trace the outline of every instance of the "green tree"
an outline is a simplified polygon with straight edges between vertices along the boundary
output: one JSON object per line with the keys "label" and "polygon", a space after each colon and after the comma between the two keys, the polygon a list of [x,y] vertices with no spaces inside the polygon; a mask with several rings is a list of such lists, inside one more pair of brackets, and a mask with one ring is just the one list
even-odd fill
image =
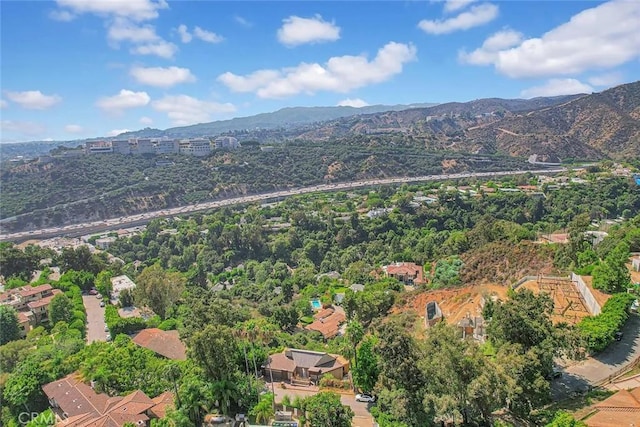
{"label": "green tree", "polygon": [[354,415],[353,410],[349,407],[342,404],[340,400],[340,395],[330,392],[320,392],[304,400],[304,408],[308,416],[308,422],[311,427],[351,427]]}
{"label": "green tree", "polygon": [[593,271],[593,286],[606,292],[613,293],[625,291],[630,283],[630,274],[625,264],[628,262],[629,252],[629,245],[625,242],[621,242],[607,255],[603,263],[596,266]]}
{"label": "green tree", "polygon": [[254,418],[256,423],[261,424],[267,424],[271,418],[275,415],[273,407],[274,394],[270,393],[266,393],[260,397],[259,402],[251,409],[250,414]]}
{"label": "green tree", "polygon": [[352,370],[352,374],[354,385],[361,390],[365,392],[370,392],[373,390],[379,375],[378,359],[374,352],[375,340],[371,335],[363,340],[357,350],[355,358],[356,362]]}
{"label": "green tree", "polygon": [[120,292],[119,297],[119,302],[122,308],[123,307],[130,307],[134,306],[134,294],[129,289],[125,289]]}
{"label": "green tree", "polygon": [[70,323],[73,318],[73,304],[71,300],[64,294],[57,294],[51,301],[49,308],[49,318],[52,325],[56,325],[58,322],[63,322]]}
{"label": "green tree", "polygon": [[111,279],[113,276],[109,270],[105,270],[97,274],[95,281],[95,285],[98,292],[102,295],[107,298],[111,298],[112,286]]}
{"label": "green tree", "polygon": [[167,318],[167,313],[180,298],[185,287],[186,280],[180,273],[174,272],[166,272],[158,263],[146,268],[141,272],[136,281],[137,285],[134,291],[135,300],[140,304],[146,304],[157,314],[163,319]]}
{"label": "green tree", "polygon": [[191,357],[203,370],[210,381],[215,381],[230,380],[239,367],[238,362],[239,347],[235,336],[231,328],[223,325],[207,325],[203,330],[194,334],[191,339],[189,349]]}
{"label": "green tree", "polygon": [[16,311],[11,307],[3,305],[0,305],[0,345],[3,345],[20,337],[20,328]]}
{"label": "green tree", "polygon": [[548,427],[587,427],[587,424],[581,421],[577,421],[570,413],[563,411],[557,411],[550,423],[545,426]]}

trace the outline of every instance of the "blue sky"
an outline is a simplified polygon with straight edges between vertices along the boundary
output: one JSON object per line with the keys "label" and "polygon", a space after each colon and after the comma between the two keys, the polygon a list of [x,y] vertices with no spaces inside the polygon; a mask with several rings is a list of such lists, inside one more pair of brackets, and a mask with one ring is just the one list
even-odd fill
{"label": "blue sky", "polygon": [[463,101],[487,97],[519,98],[599,91],[618,84],[638,80],[640,71],[640,0],[590,1],[503,1],[461,0],[439,1],[306,1],[288,2],[266,1],[62,0],[54,1],[1,1],[1,141],[65,140],[114,135],[121,131],[148,127],[165,128],[268,112],[289,106],[321,106]]}

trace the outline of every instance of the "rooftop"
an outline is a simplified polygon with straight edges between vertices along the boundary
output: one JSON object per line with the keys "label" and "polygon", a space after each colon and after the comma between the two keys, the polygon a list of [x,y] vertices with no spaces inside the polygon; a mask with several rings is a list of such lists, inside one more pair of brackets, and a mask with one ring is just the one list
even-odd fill
{"label": "rooftop", "polygon": [[178,331],[164,331],[157,328],[151,328],[147,329],[144,329],[137,333],[132,337],[132,341],[138,345],[153,351],[156,353],[169,359],[178,360],[186,360],[186,348],[180,339]]}

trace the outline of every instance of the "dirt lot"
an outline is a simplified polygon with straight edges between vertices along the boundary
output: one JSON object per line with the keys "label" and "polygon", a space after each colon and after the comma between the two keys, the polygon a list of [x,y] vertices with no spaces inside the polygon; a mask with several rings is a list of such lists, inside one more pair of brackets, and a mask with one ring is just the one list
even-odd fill
{"label": "dirt lot", "polygon": [[[407,296],[407,303],[393,310],[397,313],[411,309],[416,311],[418,315],[424,317],[424,311],[427,303],[433,301],[438,303],[446,320],[450,324],[456,324],[465,317],[481,315],[481,302],[483,295],[485,298],[496,297],[504,301],[507,297],[508,287],[494,284],[484,284],[476,286],[469,286],[452,289],[427,291]],[[589,314],[578,299],[567,298],[568,292],[557,291],[551,293],[556,309],[551,319],[556,322],[576,323]],[[602,306],[609,296],[591,288],[591,278],[583,276],[584,281],[591,289],[597,302]],[[518,289],[529,289],[536,293],[540,292],[540,285],[535,280],[523,283]]]}

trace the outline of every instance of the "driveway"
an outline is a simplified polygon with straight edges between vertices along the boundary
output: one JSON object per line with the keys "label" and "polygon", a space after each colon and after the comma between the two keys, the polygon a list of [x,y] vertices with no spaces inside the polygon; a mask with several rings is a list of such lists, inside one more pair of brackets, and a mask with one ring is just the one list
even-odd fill
{"label": "driveway", "polygon": [[[360,402],[356,402],[354,394],[340,394],[341,398],[341,403],[350,407],[355,413],[352,424],[353,427],[374,427],[374,421],[369,409],[371,404]],[[284,395],[288,395],[292,400],[296,396],[303,398],[315,395],[318,392],[315,388],[308,390],[297,388],[290,388],[288,385],[286,389],[281,388],[279,383],[275,383],[274,385],[277,402],[281,401]],[[267,388],[271,391],[271,384],[267,382]]]}
{"label": "driveway", "polygon": [[631,315],[622,329],[624,335],[621,341],[615,341],[602,353],[566,368],[562,377],[552,382],[552,396],[556,399],[567,397],[573,393],[586,391],[591,387],[599,385],[608,380],[614,375],[618,374],[622,369],[640,358],[640,315]]}
{"label": "driveway", "polygon": [[87,316],[87,335],[86,337],[87,343],[91,343],[95,341],[106,341],[107,332],[105,332],[105,308],[99,306],[102,300],[92,295],[83,295],[83,302]]}

